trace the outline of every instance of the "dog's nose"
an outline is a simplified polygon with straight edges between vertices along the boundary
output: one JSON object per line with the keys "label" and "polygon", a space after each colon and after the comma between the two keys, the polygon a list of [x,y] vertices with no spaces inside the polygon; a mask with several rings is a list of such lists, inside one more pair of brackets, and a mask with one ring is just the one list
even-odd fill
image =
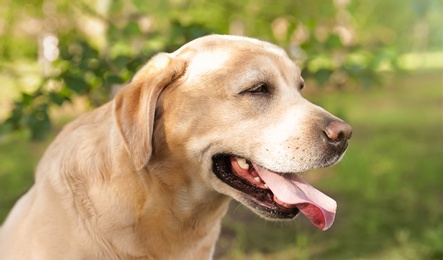
{"label": "dog's nose", "polygon": [[327,125],[323,131],[324,132],[328,142],[332,144],[337,146],[341,146],[345,144],[347,140],[351,138],[352,134],[352,127],[348,124],[344,122],[340,121],[332,121]]}

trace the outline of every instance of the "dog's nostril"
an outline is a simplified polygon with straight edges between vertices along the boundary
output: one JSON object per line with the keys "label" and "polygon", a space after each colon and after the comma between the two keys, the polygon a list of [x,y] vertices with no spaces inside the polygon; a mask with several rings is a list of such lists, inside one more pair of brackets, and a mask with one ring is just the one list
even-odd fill
{"label": "dog's nostril", "polygon": [[343,139],[344,137],[344,133],[342,132],[340,132],[337,137],[337,141],[339,141]]}
{"label": "dog's nostril", "polygon": [[335,143],[340,143],[345,142],[352,137],[352,127],[348,124],[344,122],[338,121],[332,121],[324,130],[325,135],[330,142]]}

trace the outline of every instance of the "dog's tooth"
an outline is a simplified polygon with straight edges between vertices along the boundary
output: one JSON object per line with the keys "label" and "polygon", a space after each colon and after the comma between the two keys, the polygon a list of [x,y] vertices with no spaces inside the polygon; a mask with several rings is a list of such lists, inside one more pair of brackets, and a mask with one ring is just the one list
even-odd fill
{"label": "dog's tooth", "polygon": [[265,182],[263,185],[263,188],[268,189],[269,189],[269,187]]}
{"label": "dog's tooth", "polygon": [[261,181],[262,180],[258,177],[255,177],[253,178],[255,182],[260,183]]}
{"label": "dog's tooth", "polygon": [[236,157],[237,162],[240,167],[241,168],[245,170],[249,170],[249,165],[246,161],[246,159],[242,158]]}

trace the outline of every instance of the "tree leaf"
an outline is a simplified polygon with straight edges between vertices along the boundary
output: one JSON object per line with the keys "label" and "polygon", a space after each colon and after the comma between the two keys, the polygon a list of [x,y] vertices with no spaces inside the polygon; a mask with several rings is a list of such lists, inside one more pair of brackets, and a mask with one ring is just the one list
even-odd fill
{"label": "tree leaf", "polygon": [[66,86],[70,89],[79,94],[86,92],[86,89],[87,91],[89,87],[87,83],[83,78],[73,75],[64,75],[62,77],[64,81]]}

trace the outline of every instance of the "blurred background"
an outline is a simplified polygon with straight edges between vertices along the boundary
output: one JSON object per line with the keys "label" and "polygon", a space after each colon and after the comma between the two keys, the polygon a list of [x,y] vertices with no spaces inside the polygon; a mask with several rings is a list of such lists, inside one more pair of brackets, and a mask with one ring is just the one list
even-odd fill
{"label": "blurred background", "polygon": [[116,89],[125,84],[148,58],[160,51],[173,51],[183,44],[197,37],[213,33],[244,35],[270,41],[284,48],[302,68],[307,83],[303,94],[306,98],[348,121],[355,128],[350,147],[343,161],[337,166],[308,173],[303,177],[338,202],[338,211],[335,223],[327,232],[320,232],[302,216],[291,222],[275,223],[261,219],[237,203],[232,203],[217,246],[216,259],[443,259],[443,0],[324,0],[192,0],[114,0],[69,1],[65,0],[0,0],[0,102],[0,224],[18,198],[32,185],[34,169],[45,148],[64,124],[84,112],[102,104],[111,98]]}

